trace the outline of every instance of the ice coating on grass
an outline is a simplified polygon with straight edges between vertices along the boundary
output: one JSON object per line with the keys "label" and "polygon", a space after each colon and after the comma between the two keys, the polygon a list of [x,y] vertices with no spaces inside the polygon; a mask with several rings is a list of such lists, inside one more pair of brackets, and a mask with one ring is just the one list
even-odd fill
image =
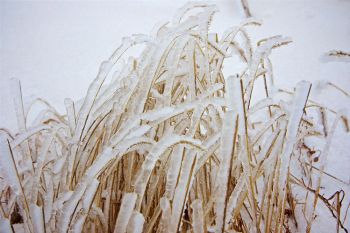
{"label": "ice coating on grass", "polygon": [[183,160],[183,166],[180,172],[178,184],[175,190],[173,201],[172,212],[170,219],[169,233],[170,232],[177,232],[181,225],[182,225],[181,218],[183,211],[185,207],[186,200],[188,197],[189,188],[190,188],[193,181],[193,177],[191,176],[196,162],[196,157],[195,155],[191,150],[185,157]]}
{"label": "ice coating on grass", "polygon": [[42,207],[36,206],[38,205],[31,204],[30,207],[31,216],[33,223],[33,230],[36,232],[40,233],[44,233],[45,232],[44,225],[44,218],[43,214]]}
{"label": "ice coating on grass", "polygon": [[169,170],[168,168],[167,174],[167,178],[166,189],[165,194],[168,199],[172,199],[174,194],[175,186],[176,188],[176,183],[181,166],[182,159],[184,147],[183,145],[178,145],[173,148],[173,153],[170,159]]}
{"label": "ice coating on grass", "polygon": [[300,81],[297,85],[295,94],[292,106],[290,111],[290,115],[287,127],[286,142],[282,156],[282,164],[280,172],[281,173],[280,182],[281,185],[284,186],[286,181],[287,175],[287,170],[289,166],[289,163],[293,148],[294,148],[296,141],[297,134],[301,119],[304,112],[304,108],[311,88],[311,84],[305,81]]}
{"label": "ice coating on grass", "polygon": [[11,154],[11,149],[7,139],[6,138],[3,134],[0,134],[0,149],[1,153],[0,160],[0,167],[2,176],[5,181],[7,185],[9,185],[13,187],[13,189],[17,195],[20,195],[21,189],[20,181],[17,172],[16,164],[14,164],[15,162]]}
{"label": "ice coating on grass", "polygon": [[164,140],[160,142],[155,146],[153,147],[146,159],[142,165],[141,171],[136,179],[135,184],[135,192],[139,195],[137,203],[137,208],[140,208],[141,204],[148,181],[152,171],[157,161],[164,151],[168,148],[174,145],[179,144],[187,144],[192,147],[196,147],[202,149],[204,149],[200,145],[198,141],[183,136],[173,135],[169,135],[163,139]]}
{"label": "ice coating on grass", "polygon": [[119,212],[120,217],[118,217],[114,230],[114,233],[124,233],[126,232],[128,223],[133,213],[133,210],[136,202],[137,194],[135,193],[126,193],[122,199],[121,208]]}
{"label": "ice coating on grass", "polygon": [[144,222],[145,220],[142,214],[138,212],[134,211],[129,221],[127,228],[127,233],[142,233],[143,227]]}
{"label": "ice coating on grass", "polygon": [[235,143],[238,126],[238,116],[232,111],[228,111],[225,115],[223,122],[224,126],[223,127],[221,138],[221,149],[220,147],[221,158],[220,165],[218,171],[216,180],[217,184],[216,185],[217,187],[215,191],[217,192],[216,197],[216,205],[215,209],[216,213],[216,232],[220,232],[224,231],[225,217],[225,205],[228,198],[227,187],[230,176],[230,172],[232,164],[232,158],[234,154]]}
{"label": "ice coating on grass", "polygon": [[204,217],[203,212],[202,201],[199,199],[195,199],[197,200],[194,200],[191,206],[193,210],[194,213],[193,218],[193,229],[194,233],[204,233]]}
{"label": "ice coating on grass", "polygon": [[[16,134],[1,128],[0,179],[1,223],[4,229],[15,225],[14,216],[19,215],[24,221],[18,227],[27,231],[66,232],[179,232],[272,232],[309,231],[319,222],[311,220],[332,205],[346,206],[347,200],[340,188],[331,198],[320,190],[322,177],[326,177],[334,187],[343,188],[346,183],[326,171],[327,153],[331,153],[330,139],[335,130],[334,123],[335,118],[349,131],[348,115],[309,99],[310,83],[300,82],[294,91],[274,86],[272,61],[269,56],[273,49],[292,42],[288,37],[274,36],[256,41],[251,38],[247,27],[261,25],[259,21],[251,18],[228,30],[222,35],[209,31],[216,10],[216,6],[195,1],[184,6],[170,23],[160,23],[153,31],[151,36],[138,34],[123,38],[121,45],[101,66],[96,78],[92,82],[84,98],[78,101],[64,99],[66,111],[63,116],[44,100],[38,99],[28,106],[24,106],[19,81],[14,81],[14,103],[20,131]],[[343,208],[337,212],[330,208],[339,228],[346,229],[345,215],[348,211]],[[31,124],[26,120],[35,102],[43,104],[44,108]],[[226,62],[229,57],[237,58],[242,68],[227,74],[222,67],[237,65]],[[326,81],[323,88],[332,88],[347,99],[350,95],[342,88]],[[144,47],[140,54],[129,56],[129,48],[140,44]],[[313,146],[311,137],[317,137],[320,143]]]}
{"label": "ice coating on grass", "polygon": [[333,50],[329,51],[322,56],[321,56],[320,60],[323,62],[350,62],[350,53],[345,51],[339,50]]}

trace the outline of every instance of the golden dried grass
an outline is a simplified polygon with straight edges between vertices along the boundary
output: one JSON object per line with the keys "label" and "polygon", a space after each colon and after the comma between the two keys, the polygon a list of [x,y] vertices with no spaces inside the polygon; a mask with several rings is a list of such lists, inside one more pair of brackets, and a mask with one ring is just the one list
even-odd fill
{"label": "golden dried grass", "polygon": [[[19,133],[12,135],[9,130],[1,129],[0,182],[1,231],[36,232],[200,232],[290,232],[299,229],[297,211],[302,211],[307,232],[311,231],[316,214],[316,207],[323,203],[334,216],[338,228],[347,231],[344,226],[348,209],[341,208],[345,193],[340,190],[328,199],[320,193],[322,176],[331,177],[334,182],[350,185],[324,171],[333,135],[338,123],[343,122],[349,131],[347,116],[308,99],[311,86],[309,82],[300,82],[293,93],[274,89],[271,62],[268,56],[272,49],[290,43],[290,39],[279,36],[263,39],[254,46],[247,34],[245,27],[260,25],[258,21],[249,19],[237,27],[230,28],[220,39],[216,34],[208,34],[208,27],[216,10],[215,6],[203,4],[189,4],[181,8],[171,24],[163,25],[151,36],[137,35],[124,39],[122,44],[107,61],[103,62],[97,77],[91,84],[85,97],[80,105],[69,99],[65,100],[67,112],[63,116],[46,102],[38,98],[46,107],[31,127],[26,120],[29,108],[24,109],[19,83],[15,81],[15,106],[18,119]],[[239,75],[225,77],[222,70],[224,60],[232,55],[240,57],[246,68]],[[145,48],[138,58],[130,58],[119,72],[112,72],[128,49],[139,43],[145,44]],[[304,139],[316,136],[325,142],[323,148],[309,148]],[[254,91],[262,91],[266,96],[251,102]],[[263,80],[263,90],[253,89],[258,80]],[[332,126],[328,127],[327,115],[336,116]],[[201,8],[201,12],[184,17],[194,8]],[[293,191],[297,188],[303,188],[298,197]],[[314,156],[316,150],[320,151],[320,157]]]}

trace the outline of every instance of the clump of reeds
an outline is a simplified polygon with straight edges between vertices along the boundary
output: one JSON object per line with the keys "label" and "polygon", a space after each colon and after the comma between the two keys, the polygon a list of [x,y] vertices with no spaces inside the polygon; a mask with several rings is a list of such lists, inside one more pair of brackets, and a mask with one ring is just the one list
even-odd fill
{"label": "clump of reeds", "polygon": [[[79,103],[65,99],[66,114],[62,115],[46,102],[38,99],[46,107],[30,126],[26,119],[31,106],[23,106],[19,83],[15,82],[15,107],[18,119],[19,133],[13,134],[7,129],[1,129],[0,180],[0,226],[1,232],[129,232],[272,232],[311,231],[317,212],[316,206],[324,206],[332,212],[338,229],[345,229],[347,208],[341,208],[345,193],[338,191],[330,199],[321,194],[322,177],[329,176],[324,170],[332,138],[339,121],[349,128],[345,113],[337,113],[331,109],[308,100],[311,84],[302,80],[291,93],[274,88],[271,64],[269,57],[271,50],[291,42],[289,38],[278,36],[260,40],[255,47],[247,34],[246,27],[260,25],[258,21],[250,19],[238,26],[229,29],[221,36],[207,33],[216,6],[202,4],[189,4],[182,8],[171,23],[162,25],[151,36],[139,35],[124,39],[121,46],[101,66],[96,79],[92,82],[84,99]],[[237,55],[246,66],[239,74],[225,77],[222,70],[224,59]],[[144,50],[137,58],[129,58],[121,69],[115,70],[128,48],[141,43],[145,45]],[[308,146],[307,139],[316,137],[324,143],[320,148]],[[262,92],[265,96],[253,100],[254,92]],[[325,116],[335,116],[331,126]],[[200,12],[189,14],[193,8],[200,8]],[[264,85],[261,91],[256,86],[257,81]],[[345,182],[333,177],[334,182]]]}

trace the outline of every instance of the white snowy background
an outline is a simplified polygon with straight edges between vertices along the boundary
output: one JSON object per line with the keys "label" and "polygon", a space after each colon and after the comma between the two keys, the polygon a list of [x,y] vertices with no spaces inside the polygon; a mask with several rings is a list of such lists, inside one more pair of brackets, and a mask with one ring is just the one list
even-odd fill
{"label": "white snowy background", "polygon": [[[186,1],[180,0],[161,0],[157,1],[0,1],[0,127],[9,128],[12,132],[16,132],[16,122],[9,85],[10,78],[14,77],[21,80],[24,102],[28,103],[38,97],[44,98],[61,112],[64,112],[64,98],[69,97],[76,100],[84,96],[90,83],[97,73],[100,63],[109,57],[119,45],[122,37],[137,33],[149,33],[156,22],[171,19],[177,8],[181,7]],[[263,26],[249,29],[253,41],[278,34],[292,37],[293,43],[273,51],[271,56],[276,84],[290,90],[300,80],[308,80],[315,84],[321,80],[328,80],[350,92],[350,63],[331,62],[326,64],[320,59],[324,53],[333,49],[350,50],[350,0],[249,0],[252,15],[263,21]],[[333,152],[329,157],[329,166],[325,169],[348,183],[350,180],[350,135],[339,132],[332,148]],[[215,15],[211,29],[220,34],[226,29],[241,22],[245,17],[239,0],[215,1],[221,11]],[[348,108],[349,98],[331,89],[325,90],[314,88],[311,97],[335,109]],[[327,229],[327,222],[323,222],[325,228],[318,228],[319,232],[333,232],[334,229]],[[346,194],[350,193],[347,185]]]}
{"label": "white snowy background", "polygon": [[[88,86],[97,73],[100,63],[104,60],[119,46],[122,37],[137,33],[149,33],[156,22],[171,19],[176,9],[182,6],[186,1],[182,0],[162,0],[157,1],[1,1],[0,6],[0,81],[0,110],[0,126],[6,126],[14,130],[16,126],[8,85],[8,80],[13,77],[21,80],[25,103],[36,97],[43,97],[60,110],[64,110],[63,98],[68,97],[76,100],[84,96]],[[330,80],[345,89],[350,90],[350,64],[336,62],[323,64],[320,58],[323,53],[332,49],[341,49],[350,52],[350,0],[277,0],[273,1],[259,0],[249,0],[250,5],[253,16],[263,21],[263,26],[259,28],[251,28],[250,32],[253,38],[257,39],[279,34],[292,37],[294,42],[273,52],[272,59],[277,85],[287,87],[292,87],[300,80]],[[244,19],[244,14],[239,0],[212,2],[218,5],[220,12],[216,14],[212,27],[213,31],[222,32],[230,26],[236,25]],[[324,96],[329,93],[319,93]],[[337,102],[342,100],[333,99]]]}

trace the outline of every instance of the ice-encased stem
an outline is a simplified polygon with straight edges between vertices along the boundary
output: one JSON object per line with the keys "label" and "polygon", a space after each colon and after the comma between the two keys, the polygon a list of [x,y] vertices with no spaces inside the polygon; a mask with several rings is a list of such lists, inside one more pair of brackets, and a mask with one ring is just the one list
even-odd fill
{"label": "ice-encased stem", "polygon": [[278,194],[279,200],[279,214],[280,212],[279,220],[281,224],[279,224],[279,229],[281,229],[283,224],[282,225],[285,214],[284,213],[284,209],[286,201],[286,197],[287,179],[289,172],[289,168],[293,150],[295,145],[297,141],[297,136],[301,120],[304,113],[304,109],[310,92],[311,87],[311,83],[306,81],[302,81],[297,84],[292,105],[290,110],[290,114],[289,119],[287,124],[287,128],[285,140],[281,157],[281,164],[279,173],[280,175],[278,184],[280,189]]}
{"label": "ice-encased stem", "polygon": [[114,231],[114,233],[125,233],[127,229],[128,224],[133,212],[133,208],[134,209],[137,197],[137,194],[135,193],[126,193],[123,198],[115,226]]}
{"label": "ice-encased stem", "polygon": [[202,200],[198,199],[196,199],[192,204],[191,206],[193,210],[193,229],[194,233],[204,233],[204,217],[203,213]]}
{"label": "ice-encased stem", "polygon": [[231,169],[232,165],[238,129],[238,115],[233,111],[227,111],[224,117],[220,148],[221,158],[219,169],[217,175],[216,182],[215,214],[216,212],[216,232],[224,232],[225,222],[226,208],[227,208],[226,204],[228,199],[228,185],[231,173]]}
{"label": "ice-encased stem", "polygon": [[145,221],[144,217],[140,212],[134,211],[132,214],[127,227],[127,233],[142,233],[143,229],[144,221]]}

